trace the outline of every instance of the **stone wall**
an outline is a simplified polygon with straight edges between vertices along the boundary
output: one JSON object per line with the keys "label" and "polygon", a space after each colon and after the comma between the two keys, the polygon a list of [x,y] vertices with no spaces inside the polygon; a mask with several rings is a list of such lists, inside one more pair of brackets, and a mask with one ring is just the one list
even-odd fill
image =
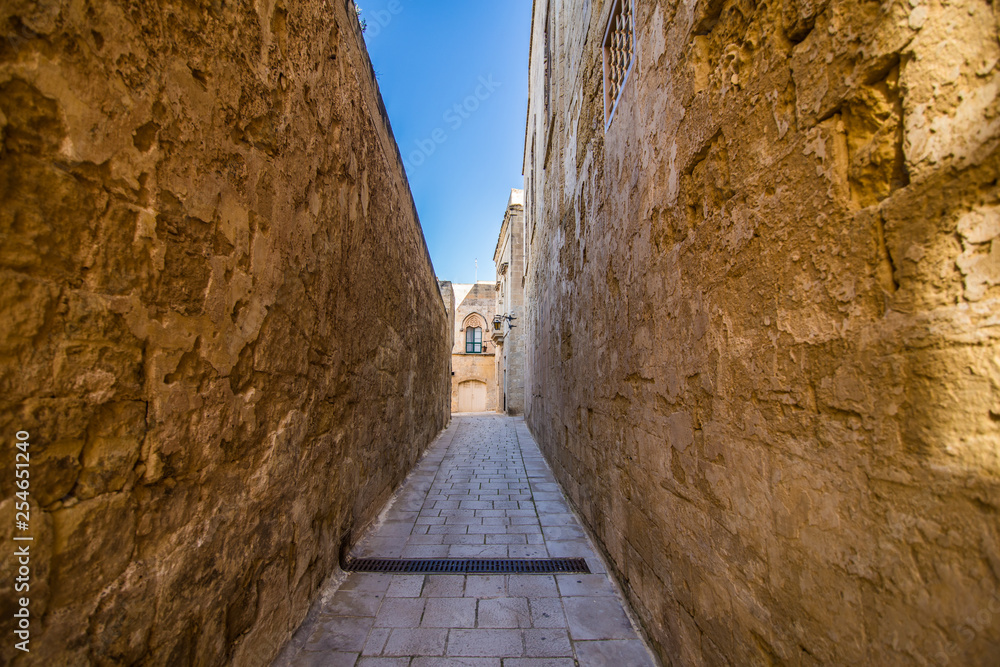
{"label": "stone wall", "polygon": [[[522,415],[524,411],[524,327],[520,325],[524,314],[524,190],[513,189],[511,193],[502,225],[494,258],[498,282],[496,314],[513,317],[504,321],[498,334],[503,334],[497,349],[498,360],[497,364],[498,410],[511,415]],[[497,334],[491,327],[491,338]]]}
{"label": "stone wall", "polygon": [[456,307],[455,298],[455,292],[451,281],[438,281],[439,288],[446,312],[449,328],[448,344],[450,350],[454,345],[454,339],[456,331],[455,318],[455,311]]}
{"label": "stone wall", "polygon": [[492,349],[492,343],[489,339],[488,326],[492,326],[492,322],[496,307],[494,283],[478,282],[473,284],[453,284],[456,305],[454,327],[455,325],[452,353],[464,353],[466,349],[465,328],[466,319],[471,315],[478,315],[484,328],[483,335],[483,343]]}
{"label": "stone wall", "polygon": [[[266,665],[304,616],[320,585],[336,567],[340,551],[373,517],[449,417],[448,323],[407,184],[351,2],[79,2],[10,1],[0,8],[0,289],[2,364],[0,403],[1,540],[13,545],[13,434],[20,429],[31,433],[31,654],[18,654],[15,665]],[[12,547],[1,556],[0,663],[12,658]]]}
{"label": "stone wall", "polygon": [[527,421],[569,494],[598,539],[666,665],[789,664],[994,665],[1000,655],[1000,251],[998,5],[984,0],[771,0],[635,1],[638,58],[610,127],[604,128],[601,49],[612,1],[537,0],[534,6],[526,160],[528,288]]}

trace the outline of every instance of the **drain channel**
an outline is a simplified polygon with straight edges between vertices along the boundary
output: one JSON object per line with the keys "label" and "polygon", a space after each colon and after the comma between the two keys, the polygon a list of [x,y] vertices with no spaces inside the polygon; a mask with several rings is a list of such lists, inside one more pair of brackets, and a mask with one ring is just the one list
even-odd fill
{"label": "drain channel", "polygon": [[430,573],[455,574],[541,574],[564,573],[591,573],[584,558],[529,559],[391,559],[362,558],[349,560],[344,570],[364,572],[425,574]]}

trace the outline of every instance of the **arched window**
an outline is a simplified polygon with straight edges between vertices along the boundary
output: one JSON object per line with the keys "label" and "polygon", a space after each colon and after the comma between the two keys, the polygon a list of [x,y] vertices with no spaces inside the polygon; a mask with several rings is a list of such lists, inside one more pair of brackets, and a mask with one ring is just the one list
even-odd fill
{"label": "arched window", "polygon": [[466,327],[466,353],[482,353],[482,327]]}

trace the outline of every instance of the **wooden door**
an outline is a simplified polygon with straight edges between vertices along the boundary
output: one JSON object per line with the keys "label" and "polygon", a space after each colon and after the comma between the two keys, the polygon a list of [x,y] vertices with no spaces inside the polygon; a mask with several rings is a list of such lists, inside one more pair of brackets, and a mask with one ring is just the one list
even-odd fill
{"label": "wooden door", "polygon": [[459,385],[458,398],[458,412],[482,412],[486,411],[487,399],[487,387],[485,383],[479,381],[472,380],[463,382]]}

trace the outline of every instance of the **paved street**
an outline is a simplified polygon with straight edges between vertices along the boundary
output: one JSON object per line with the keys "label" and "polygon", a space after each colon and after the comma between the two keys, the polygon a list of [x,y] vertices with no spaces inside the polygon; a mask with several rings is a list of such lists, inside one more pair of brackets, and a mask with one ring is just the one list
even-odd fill
{"label": "paved street", "polygon": [[488,414],[458,414],[412,473],[385,514],[385,520],[367,535],[352,552],[355,557],[404,558],[548,558],[585,557],[593,574],[529,575],[416,575],[349,573],[336,591],[328,594],[275,662],[275,667],[425,667],[433,666],[496,667],[651,666],[655,664],[626,615],[600,560],[570,509],[522,419]]}

